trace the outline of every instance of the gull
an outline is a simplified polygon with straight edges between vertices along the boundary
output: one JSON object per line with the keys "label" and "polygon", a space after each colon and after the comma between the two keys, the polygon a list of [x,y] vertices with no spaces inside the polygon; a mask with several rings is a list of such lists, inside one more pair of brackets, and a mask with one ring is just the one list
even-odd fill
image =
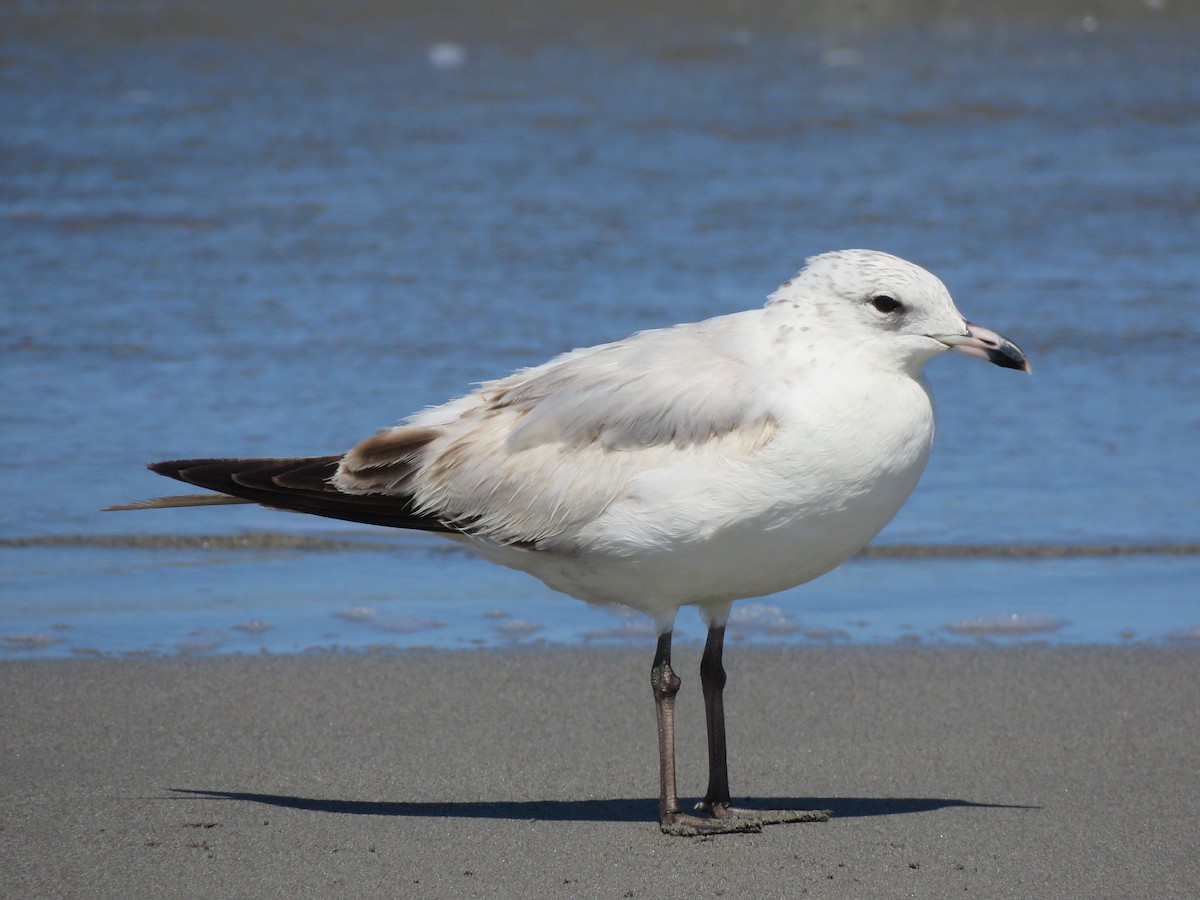
{"label": "gull", "polygon": [[[659,635],[650,675],[658,726],[660,827],[666,833],[688,835],[760,830],[764,824],[828,819],[829,811],[742,809],[732,804],[725,748],[723,642],[733,601],[775,593],[811,581],[855,555],[894,517],[915,487],[929,456],[935,428],[934,408],[922,368],[932,357],[953,350],[1003,367],[1030,371],[1025,354],[1004,336],[964,320],[941,280],[912,263],[875,250],[846,250],[815,255],[757,309],[635,334],[621,341],[571,351],[499,379],[367,437],[342,454],[283,458],[195,459],[151,463],[155,472],[217,493],[159,498],[109,509],[137,509],[246,503],[364,523],[434,532],[465,545],[490,561],[529,573],[557,591],[593,604],[620,604],[652,615]],[[709,629],[699,672],[706,711],[709,783],[695,815],[681,808],[675,776],[674,702],[681,683],[671,667],[671,640],[677,611],[683,605],[697,606]]]}

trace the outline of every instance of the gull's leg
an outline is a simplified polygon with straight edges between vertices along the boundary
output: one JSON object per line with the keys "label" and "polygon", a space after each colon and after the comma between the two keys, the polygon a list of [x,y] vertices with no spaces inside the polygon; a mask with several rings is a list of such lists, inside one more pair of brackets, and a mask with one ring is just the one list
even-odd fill
{"label": "gull's leg", "polygon": [[758,825],[808,821],[827,821],[830,815],[829,810],[757,810],[732,807],[729,789],[723,693],[726,681],[726,674],[723,667],[723,647],[725,626],[714,624],[710,626],[700,668],[702,687],[705,704],[708,739],[709,781],[705,797],[696,807],[700,809],[707,809],[715,820],[733,819],[754,822]]}
{"label": "gull's leg", "polygon": [[723,645],[725,630],[724,625],[712,625],[709,629],[700,669],[702,688],[705,706],[708,742],[709,780],[705,797],[699,806],[710,811],[716,817],[722,817],[731,805],[728,778],[727,755],[723,693],[726,681],[726,674],[723,665]]}
{"label": "gull's leg", "polygon": [[660,775],[659,820],[662,831],[668,834],[686,836],[741,831],[761,831],[761,823],[754,820],[733,818],[722,820],[703,818],[683,813],[679,803],[676,784],[674,738],[674,701],[681,682],[671,669],[670,660],[672,632],[667,631],[660,635],[651,674],[651,683],[656,705]]}
{"label": "gull's leg", "polygon": [[680,814],[676,783],[674,741],[674,702],[681,682],[670,667],[670,654],[672,633],[668,631],[660,635],[651,674],[651,683],[656,705],[660,778],[659,815],[660,823],[667,823],[669,819]]}

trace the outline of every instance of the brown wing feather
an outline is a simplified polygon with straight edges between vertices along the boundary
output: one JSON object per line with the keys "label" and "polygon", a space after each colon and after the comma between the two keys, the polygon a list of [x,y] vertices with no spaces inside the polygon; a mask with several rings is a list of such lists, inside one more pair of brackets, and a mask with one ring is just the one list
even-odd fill
{"label": "brown wing feather", "polygon": [[411,497],[402,495],[368,494],[350,494],[339,491],[327,481],[337,469],[341,456],[244,459],[201,459],[175,460],[152,463],[147,466],[156,473],[207,489],[269,507],[350,521],[402,528],[451,533],[462,531],[434,516],[417,513]]}

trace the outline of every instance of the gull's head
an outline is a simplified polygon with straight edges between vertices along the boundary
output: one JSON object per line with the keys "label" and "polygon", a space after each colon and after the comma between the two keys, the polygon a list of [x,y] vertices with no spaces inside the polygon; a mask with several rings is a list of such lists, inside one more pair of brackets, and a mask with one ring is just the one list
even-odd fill
{"label": "gull's head", "polygon": [[952,349],[1004,367],[1031,370],[1023,352],[1013,343],[987,328],[972,324],[959,313],[945,285],[935,275],[907,261],[883,252],[857,249],[826,253],[808,259],[805,268],[771,295],[768,305],[793,308],[810,327],[818,330],[827,343],[832,342],[838,352],[861,354],[882,367],[898,369],[915,375],[930,358]]}

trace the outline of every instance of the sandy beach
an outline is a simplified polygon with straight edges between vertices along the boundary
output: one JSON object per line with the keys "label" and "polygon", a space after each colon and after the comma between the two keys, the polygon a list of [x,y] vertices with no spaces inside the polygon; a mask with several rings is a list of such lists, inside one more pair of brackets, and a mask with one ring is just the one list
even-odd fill
{"label": "sandy beach", "polygon": [[[0,864],[4,897],[342,896],[784,896],[1184,897],[1200,891],[1200,653],[1194,648],[922,648],[732,649],[728,661],[733,791],[759,804],[834,810],[829,823],[768,827],[763,833],[687,840],[663,836],[653,822],[656,788],[653,710],[647,681],[650,653],[617,649],[7,663],[0,665],[4,707]],[[692,797],[703,790],[703,719],[694,648],[679,649],[681,792]]]}

